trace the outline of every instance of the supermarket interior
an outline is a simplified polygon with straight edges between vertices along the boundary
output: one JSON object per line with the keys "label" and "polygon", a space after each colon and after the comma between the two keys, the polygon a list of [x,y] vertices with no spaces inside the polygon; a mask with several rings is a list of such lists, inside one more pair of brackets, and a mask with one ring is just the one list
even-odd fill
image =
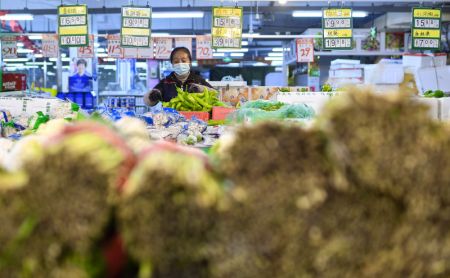
{"label": "supermarket interior", "polygon": [[245,278],[450,277],[450,0],[261,0],[257,1],[217,0],[0,0],[0,278],[58,277],[221,278]]}

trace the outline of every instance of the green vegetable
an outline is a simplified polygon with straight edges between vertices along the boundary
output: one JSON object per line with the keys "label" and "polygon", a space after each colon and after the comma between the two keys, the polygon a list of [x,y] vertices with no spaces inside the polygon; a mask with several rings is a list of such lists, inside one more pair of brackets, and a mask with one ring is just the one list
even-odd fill
{"label": "green vegetable", "polygon": [[173,98],[168,102],[164,102],[163,106],[175,109],[181,111],[201,111],[210,112],[213,106],[226,106],[224,103],[220,102],[217,96],[217,92],[213,90],[209,90],[207,87],[202,93],[188,93],[177,87],[176,89],[178,93],[177,97]]}

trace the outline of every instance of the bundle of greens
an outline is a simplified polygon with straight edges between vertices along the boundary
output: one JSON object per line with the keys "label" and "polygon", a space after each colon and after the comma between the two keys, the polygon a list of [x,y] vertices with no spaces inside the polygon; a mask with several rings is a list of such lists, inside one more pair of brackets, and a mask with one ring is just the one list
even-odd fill
{"label": "bundle of greens", "polygon": [[62,272],[90,272],[84,268],[89,265],[88,258],[94,253],[94,249],[102,238],[105,228],[110,221],[111,215],[110,207],[117,196],[134,164],[135,158],[122,139],[109,129],[96,123],[84,122],[67,126],[60,133],[35,142],[29,156],[22,158],[21,169],[26,175],[27,181],[15,198],[11,198],[11,202],[19,202],[21,206],[7,205],[12,210],[11,215],[19,215],[18,220],[21,226],[12,225],[19,237],[25,229],[27,237],[16,244],[16,236],[9,239],[5,245],[15,247],[8,251],[7,257],[20,258],[11,262],[21,262],[10,274],[16,277],[25,271],[32,277],[53,277]]}
{"label": "bundle of greens", "polygon": [[208,254],[208,248],[212,239],[219,201],[221,194],[221,189],[208,164],[205,155],[196,150],[192,150],[167,143],[160,143],[145,151],[140,162],[132,173],[124,189],[118,215],[120,230],[125,242],[126,248],[130,253],[140,264],[140,277],[209,277]]}
{"label": "bundle of greens", "polygon": [[442,90],[438,90],[432,91],[433,90],[430,90],[426,91],[423,95],[424,97],[431,98],[441,98],[445,96],[444,92]]}
{"label": "bundle of greens", "polygon": [[213,106],[225,106],[225,104],[219,101],[216,90],[209,90],[205,87],[204,91],[201,93],[188,93],[177,87],[178,96],[174,98],[167,102],[163,103],[163,106],[175,109],[181,111],[211,111]]}

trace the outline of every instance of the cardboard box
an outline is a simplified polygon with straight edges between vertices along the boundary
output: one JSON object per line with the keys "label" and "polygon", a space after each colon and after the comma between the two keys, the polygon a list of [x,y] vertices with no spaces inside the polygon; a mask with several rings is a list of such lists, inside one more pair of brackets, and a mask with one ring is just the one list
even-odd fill
{"label": "cardboard box", "polygon": [[214,106],[212,110],[212,119],[215,120],[225,120],[227,116],[237,110],[234,108],[222,107],[218,107]]}
{"label": "cardboard box", "polygon": [[221,93],[221,98],[222,102],[228,103],[233,106],[235,106],[239,103],[242,104],[248,101],[249,101],[250,90],[249,87],[230,87],[226,88],[222,88]]}
{"label": "cardboard box", "polygon": [[188,119],[192,119],[194,116],[198,119],[206,122],[210,119],[209,114],[209,112],[195,111],[179,111],[179,113]]}

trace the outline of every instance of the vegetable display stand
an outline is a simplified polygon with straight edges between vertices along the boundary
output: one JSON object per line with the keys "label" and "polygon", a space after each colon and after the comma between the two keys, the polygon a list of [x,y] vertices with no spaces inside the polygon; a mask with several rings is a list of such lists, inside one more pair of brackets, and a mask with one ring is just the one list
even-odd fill
{"label": "vegetable display stand", "polygon": [[220,107],[214,106],[212,110],[212,119],[215,120],[225,120],[228,115],[233,112],[237,110],[234,108]]}
{"label": "vegetable display stand", "polygon": [[191,118],[195,117],[200,120],[207,121],[209,120],[210,116],[208,112],[196,111],[179,111],[179,113],[188,119],[193,119]]}

